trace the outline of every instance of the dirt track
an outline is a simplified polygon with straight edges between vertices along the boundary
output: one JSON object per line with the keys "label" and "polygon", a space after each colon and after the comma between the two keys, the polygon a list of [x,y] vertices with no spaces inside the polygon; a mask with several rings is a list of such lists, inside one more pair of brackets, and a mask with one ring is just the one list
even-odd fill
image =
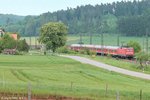
{"label": "dirt track", "polygon": [[61,55],[61,56],[73,59],[82,63],[88,64],[101,68],[111,71],[117,72],[123,74],[131,76],[140,78],[148,80],[150,80],[150,74],[146,74],[138,72],[128,70],[124,69],[109,65],[102,63],[97,61],[91,60],[90,59],[78,56],[73,56]]}

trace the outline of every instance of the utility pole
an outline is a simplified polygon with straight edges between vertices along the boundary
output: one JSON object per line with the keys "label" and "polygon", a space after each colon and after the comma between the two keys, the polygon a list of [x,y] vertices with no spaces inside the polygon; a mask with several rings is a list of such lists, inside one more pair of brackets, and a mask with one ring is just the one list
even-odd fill
{"label": "utility pole", "polygon": [[79,44],[82,44],[82,32],[80,35],[80,40]]}
{"label": "utility pole", "polygon": [[145,51],[145,37],[143,35],[143,51]]}
{"label": "utility pole", "polygon": [[37,39],[35,35],[35,50],[37,47]]}
{"label": "utility pole", "polygon": [[146,30],[146,52],[148,53],[149,50],[148,45],[148,27]]}
{"label": "utility pole", "polygon": [[31,100],[31,85],[32,84],[28,83],[28,100]]}
{"label": "utility pole", "polygon": [[103,33],[101,33],[101,53],[103,56],[103,44],[104,46],[103,39]]}
{"label": "utility pole", "polygon": [[31,48],[31,33],[30,35],[30,39],[29,37],[30,45],[30,50]]}
{"label": "utility pole", "polygon": [[92,34],[90,32],[90,44],[92,44]]}
{"label": "utility pole", "polygon": [[121,46],[123,47],[125,42],[126,41],[121,41]]}
{"label": "utility pole", "polygon": [[119,44],[120,42],[120,37],[118,33],[117,40],[117,46],[121,45]]}

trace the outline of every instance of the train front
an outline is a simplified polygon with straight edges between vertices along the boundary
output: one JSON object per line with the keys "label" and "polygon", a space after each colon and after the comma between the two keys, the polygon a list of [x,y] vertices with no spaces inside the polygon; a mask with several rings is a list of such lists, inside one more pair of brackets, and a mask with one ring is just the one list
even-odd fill
{"label": "train front", "polygon": [[126,48],[126,54],[127,58],[133,58],[134,56],[134,48],[130,47],[128,48]]}

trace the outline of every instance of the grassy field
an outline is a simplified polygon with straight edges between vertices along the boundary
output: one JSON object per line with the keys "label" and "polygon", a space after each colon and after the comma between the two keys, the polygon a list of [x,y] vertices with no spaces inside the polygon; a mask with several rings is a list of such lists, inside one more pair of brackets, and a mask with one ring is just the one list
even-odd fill
{"label": "grassy field", "polygon": [[[68,96],[83,98],[90,98],[96,100],[116,100],[116,91],[119,91],[121,100],[139,100],[139,92],[141,88],[143,91],[143,100],[149,100],[150,96],[150,81],[134,78],[122,75],[116,73],[103,70],[89,65],[80,63],[70,59],[56,56],[52,56],[32,55],[14,56],[4,55],[0,55],[0,91],[11,92],[22,92],[26,93],[27,92],[27,88],[29,83],[31,84],[32,94],[42,94],[47,95],[45,94]],[[106,91],[106,84],[108,84],[108,87],[107,96],[105,96]]]}
{"label": "grassy field", "polygon": [[93,60],[99,61],[109,65],[116,66],[117,67],[126,69],[139,72],[143,73],[145,73],[150,74],[150,65],[146,66],[145,67],[144,72],[143,71],[143,70],[139,68],[140,66],[139,62],[135,61],[133,61],[122,59],[118,59],[118,60],[115,58],[104,56],[99,56],[101,55],[94,57],[93,57],[86,55],[78,55],[81,56],[92,59]]}

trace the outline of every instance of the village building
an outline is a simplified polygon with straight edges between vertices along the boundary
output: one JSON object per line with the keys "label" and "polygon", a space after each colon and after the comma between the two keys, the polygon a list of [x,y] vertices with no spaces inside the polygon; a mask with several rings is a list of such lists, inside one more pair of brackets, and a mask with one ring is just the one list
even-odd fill
{"label": "village building", "polygon": [[[4,29],[2,28],[0,28],[0,37],[1,37],[5,36],[3,35],[6,34]],[[16,33],[11,33],[13,34],[8,34],[15,40],[19,39],[18,38]]]}
{"label": "village building", "polygon": [[[12,55],[16,54],[16,49],[5,49],[1,52],[4,54],[11,54]],[[0,28],[0,37],[1,39],[4,35],[5,34],[6,34],[4,29],[2,28]],[[14,34],[9,34],[8,32],[9,36],[10,36],[15,40],[19,39],[17,38],[17,34],[13,33]]]}

